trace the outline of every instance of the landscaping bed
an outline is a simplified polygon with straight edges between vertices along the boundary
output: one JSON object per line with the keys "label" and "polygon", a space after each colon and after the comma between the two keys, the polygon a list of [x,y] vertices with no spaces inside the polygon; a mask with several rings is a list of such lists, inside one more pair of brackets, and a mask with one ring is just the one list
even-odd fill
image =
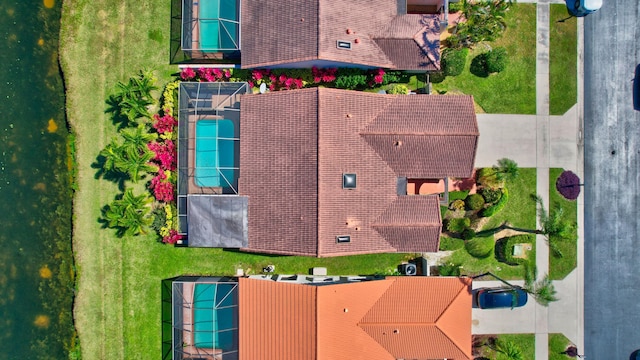
{"label": "landscaping bed", "polygon": [[[475,359],[509,360],[512,359],[535,359],[535,334],[502,334],[498,335],[473,335],[473,354]],[[520,356],[515,355],[520,353]],[[508,354],[512,355],[510,358]]]}

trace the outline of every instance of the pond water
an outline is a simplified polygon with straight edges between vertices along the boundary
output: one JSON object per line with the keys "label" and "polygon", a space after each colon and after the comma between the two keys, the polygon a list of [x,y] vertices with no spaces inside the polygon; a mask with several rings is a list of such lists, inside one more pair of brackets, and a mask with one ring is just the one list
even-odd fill
{"label": "pond water", "polygon": [[4,344],[0,359],[65,359],[74,344],[74,331],[72,319],[72,305],[74,285],[74,269],[71,248],[71,211],[70,146],[64,111],[64,91],[57,56],[61,0],[1,0],[0,5],[0,30],[2,45],[0,56],[0,212],[0,326],[0,343]]}

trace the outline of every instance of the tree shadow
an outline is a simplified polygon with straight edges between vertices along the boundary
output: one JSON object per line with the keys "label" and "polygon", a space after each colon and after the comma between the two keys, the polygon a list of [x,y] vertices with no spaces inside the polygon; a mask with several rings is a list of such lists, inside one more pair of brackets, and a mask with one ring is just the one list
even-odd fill
{"label": "tree shadow", "polygon": [[106,159],[103,155],[98,155],[95,160],[90,167],[97,170],[93,178],[97,180],[101,178],[108,181],[115,183],[120,191],[124,191],[126,187],[126,181],[130,180],[129,174],[116,171],[108,171],[104,169],[105,165]]}
{"label": "tree shadow", "polygon": [[122,108],[120,104],[122,100],[120,96],[116,95],[110,95],[105,102],[107,106],[105,110],[105,114],[110,114],[112,122],[116,127],[118,131],[124,128],[130,127],[132,124],[128,117],[122,112]]}
{"label": "tree shadow", "polygon": [[639,111],[640,111],[640,64],[638,64],[635,69],[635,75],[633,81],[633,91],[632,89],[633,97],[633,104],[634,110]]}

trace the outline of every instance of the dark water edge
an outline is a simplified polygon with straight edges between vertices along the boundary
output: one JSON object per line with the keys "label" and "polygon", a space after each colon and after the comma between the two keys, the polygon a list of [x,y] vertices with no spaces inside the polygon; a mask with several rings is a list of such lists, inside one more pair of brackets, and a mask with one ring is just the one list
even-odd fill
{"label": "dark water edge", "polygon": [[75,270],[73,260],[71,236],[72,198],[70,171],[73,164],[70,158],[69,134],[66,123],[64,104],[64,88],[58,62],[58,43],[61,9],[61,0],[1,0],[0,5],[0,35],[4,46],[0,56],[0,100],[0,250],[0,343],[4,344],[0,359],[68,359],[70,349],[76,347],[72,313]]}

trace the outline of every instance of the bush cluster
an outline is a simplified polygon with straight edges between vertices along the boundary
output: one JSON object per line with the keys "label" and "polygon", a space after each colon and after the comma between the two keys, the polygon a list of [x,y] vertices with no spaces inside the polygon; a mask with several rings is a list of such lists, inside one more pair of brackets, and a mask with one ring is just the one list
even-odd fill
{"label": "bush cluster", "polygon": [[527,261],[527,259],[519,258],[514,258],[513,253],[514,245],[521,243],[528,243],[533,244],[535,240],[534,235],[527,234],[523,234],[500,239],[496,243],[496,252],[495,254],[497,259],[502,262],[506,263],[510,265],[516,265],[521,264]]}
{"label": "bush cluster", "polygon": [[456,233],[460,233],[462,232],[470,226],[470,219],[468,218],[451,218],[453,219],[448,219],[447,222],[446,227],[449,232]]}
{"label": "bush cluster", "polygon": [[492,204],[496,202],[501,198],[502,194],[501,190],[499,189],[486,188],[482,188],[480,192],[486,203],[491,204]]}
{"label": "bush cluster", "polygon": [[447,48],[443,53],[441,63],[445,76],[456,76],[461,74],[464,69],[469,50],[466,48],[459,49],[455,49]]}
{"label": "bush cluster", "polygon": [[465,242],[465,248],[468,253],[473,257],[482,259],[487,257],[491,255],[493,251],[495,244],[493,237],[481,237],[472,239]]}
{"label": "bush cluster", "polygon": [[470,72],[475,75],[481,77],[486,77],[493,73],[497,73],[502,71],[506,68],[507,62],[507,55],[505,47],[499,47],[488,52],[477,55],[472,61],[470,67]]}
{"label": "bush cluster", "polygon": [[487,188],[492,188],[496,189],[504,186],[504,181],[497,178],[496,174],[496,170],[492,168],[482,168],[477,171],[477,183],[481,186]]}
{"label": "bush cluster", "polygon": [[507,188],[502,188],[501,192],[502,194],[499,200],[494,204],[486,208],[481,211],[480,216],[485,217],[490,217],[501,211],[506,205],[509,197]]}
{"label": "bush cluster", "polygon": [[481,194],[473,194],[471,195],[470,195],[466,198],[465,203],[468,209],[471,210],[475,211],[479,210],[483,208],[485,204],[485,201]]}
{"label": "bush cluster", "polygon": [[409,94],[409,89],[406,85],[400,84],[396,84],[387,92],[390,94],[396,94],[405,95]]}
{"label": "bush cluster", "polygon": [[465,201],[460,199],[458,199],[451,202],[450,208],[453,210],[463,210],[465,207]]}

